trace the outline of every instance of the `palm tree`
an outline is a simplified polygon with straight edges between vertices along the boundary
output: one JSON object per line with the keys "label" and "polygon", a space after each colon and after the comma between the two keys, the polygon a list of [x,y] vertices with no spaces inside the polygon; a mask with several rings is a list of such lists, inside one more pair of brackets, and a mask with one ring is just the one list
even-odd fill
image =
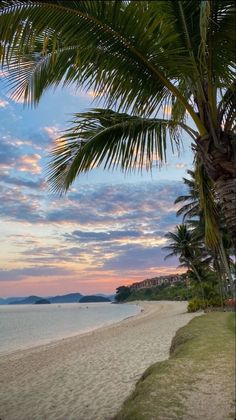
{"label": "palm tree", "polygon": [[169,232],[165,235],[168,240],[171,241],[168,246],[163,247],[163,249],[171,252],[164,258],[167,259],[174,256],[179,256],[180,266],[186,267],[193,272],[197,279],[201,288],[202,292],[203,300],[204,298],[204,291],[202,285],[202,281],[199,267],[203,267],[208,260],[207,256],[204,254],[204,250],[201,244],[197,241],[193,231],[189,229],[186,224],[182,224],[176,226],[175,232]]}
{"label": "palm tree", "polygon": [[26,103],[37,104],[44,91],[50,86],[56,86],[61,82],[65,85],[71,84],[93,90],[98,99],[102,95],[106,109],[94,109],[89,112],[75,115],[72,126],[66,133],[64,138],[54,150],[49,179],[56,190],[65,191],[80,173],[101,165],[106,168],[120,167],[125,171],[144,168],[151,169],[156,162],[161,164],[166,158],[166,139],[179,149],[182,130],[192,137],[197,152],[205,169],[215,186],[225,215],[229,231],[236,247],[236,229],[235,106],[236,99],[235,82],[235,0],[128,1],[124,0],[45,1],[3,0],[0,6],[0,53],[2,65],[8,69],[10,87],[15,98],[24,98]]}
{"label": "palm tree", "polygon": [[188,174],[190,178],[183,178],[183,182],[185,186],[187,189],[187,194],[183,195],[177,197],[174,203],[175,204],[182,204],[182,206],[177,210],[176,215],[179,216],[183,216],[183,221],[185,221],[187,217],[191,219],[191,218],[195,217],[199,217],[200,210],[199,201],[199,193],[196,184],[195,176],[195,172],[192,170],[187,170],[187,174]]}
{"label": "palm tree", "polygon": [[167,259],[174,256],[179,256],[179,261],[180,259],[181,266],[185,266],[195,272],[198,278],[199,277],[197,273],[197,265],[200,260],[200,253],[198,248],[196,245],[196,240],[193,234],[193,231],[189,230],[186,224],[182,224],[176,226],[175,232],[168,232],[165,236],[169,241],[173,241],[167,246],[163,247],[163,249],[171,252],[164,258]]}
{"label": "palm tree", "polygon": [[[195,159],[195,171],[187,171],[191,178],[184,178],[184,183],[188,188],[188,194],[180,196],[175,200],[175,203],[185,203],[177,212],[177,216],[183,215],[183,221],[194,230],[195,235],[197,236],[199,240],[203,240],[212,257],[214,264],[218,271],[220,278],[222,278],[222,272],[224,280],[230,283],[231,292],[234,296],[234,287],[233,280],[230,268],[230,258],[229,253],[232,252],[231,246],[225,227],[225,223],[224,216],[219,205],[218,199],[215,193],[213,184],[205,170],[199,159]],[[185,220],[187,216],[189,220]]]}

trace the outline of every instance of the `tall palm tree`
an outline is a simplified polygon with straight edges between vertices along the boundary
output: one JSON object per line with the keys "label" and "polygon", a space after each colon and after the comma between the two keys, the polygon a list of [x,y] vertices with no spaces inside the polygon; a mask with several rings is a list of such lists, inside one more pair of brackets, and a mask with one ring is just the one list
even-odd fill
{"label": "tall palm tree", "polygon": [[223,213],[219,205],[218,199],[215,193],[213,184],[205,170],[199,159],[195,159],[195,171],[187,171],[190,178],[183,178],[184,182],[188,189],[187,195],[179,196],[175,201],[175,203],[185,203],[177,212],[177,216],[183,215],[183,219],[187,225],[194,229],[195,236],[204,242],[212,256],[213,261],[216,268],[221,279],[230,283],[230,285],[232,296],[235,293],[234,288],[233,279],[230,268],[230,252],[232,252],[231,245],[226,231],[225,230],[225,222]]}
{"label": "tall palm tree", "polygon": [[56,190],[65,191],[80,173],[101,165],[107,168],[119,166],[125,171],[144,167],[150,170],[154,163],[166,161],[166,140],[179,147],[181,131],[192,137],[195,147],[208,174],[211,178],[219,195],[229,230],[236,246],[236,220],[235,115],[236,111],[235,70],[235,0],[173,0],[137,1],[116,0],[48,1],[3,0],[0,6],[0,53],[2,65],[8,67],[10,86],[15,98],[24,98],[26,103],[37,104],[42,94],[49,86],[74,83],[78,87],[92,88],[99,99],[102,94],[106,109],[94,109],[87,113],[74,115],[72,127],[67,132],[59,146],[55,148],[49,177]]}
{"label": "tall palm tree", "polygon": [[197,265],[199,262],[201,253],[198,245],[193,231],[188,228],[186,224],[176,225],[176,228],[174,232],[168,232],[165,236],[170,242],[168,246],[163,247],[163,249],[171,252],[164,258],[167,259],[174,256],[179,256],[180,262],[182,266],[186,266],[188,269],[192,269],[195,273],[197,270]]}
{"label": "tall palm tree", "polygon": [[174,232],[168,232],[165,236],[170,242],[167,246],[163,247],[163,249],[171,252],[164,258],[167,259],[174,256],[178,256],[182,267],[183,266],[186,267],[193,272],[197,279],[202,290],[203,300],[204,298],[204,292],[202,286],[202,281],[200,272],[199,267],[203,266],[208,260],[204,254],[204,250],[198,240],[197,241],[193,231],[189,229],[186,224],[176,225],[176,228]]}

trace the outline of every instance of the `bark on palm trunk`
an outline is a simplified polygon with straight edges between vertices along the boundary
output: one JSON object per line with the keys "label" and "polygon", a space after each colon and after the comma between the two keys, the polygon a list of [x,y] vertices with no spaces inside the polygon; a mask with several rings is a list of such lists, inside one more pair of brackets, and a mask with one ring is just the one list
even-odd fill
{"label": "bark on palm trunk", "polygon": [[226,221],[227,227],[233,243],[235,251],[236,249],[236,178],[234,179],[219,179],[215,181],[215,185],[223,211]]}
{"label": "bark on palm trunk", "polygon": [[231,237],[234,248],[236,251],[236,135],[231,131],[226,132],[221,132],[218,138],[214,139],[210,137],[206,138],[197,138],[197,148],[202,160],[204,166],[208,174],[215,184],[215,188],[225,216],[228,232]]}

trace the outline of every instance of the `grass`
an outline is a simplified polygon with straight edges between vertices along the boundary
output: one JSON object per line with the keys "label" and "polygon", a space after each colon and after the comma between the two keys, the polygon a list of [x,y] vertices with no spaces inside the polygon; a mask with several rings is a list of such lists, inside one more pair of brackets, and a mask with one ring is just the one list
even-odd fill
{"label": "grass", "polygon": [[206,420],[219,419],[234,419],[234,372],[235,340],[234,329],[235,317],[233,313],[223,313],[217,312],[194,318],[189,324],[178,331],[172,342],[169,359],[152,365],[144,374],[137,384],[134,392],[125,402],[121,410],[113,420],[141,420],[202,419]]}

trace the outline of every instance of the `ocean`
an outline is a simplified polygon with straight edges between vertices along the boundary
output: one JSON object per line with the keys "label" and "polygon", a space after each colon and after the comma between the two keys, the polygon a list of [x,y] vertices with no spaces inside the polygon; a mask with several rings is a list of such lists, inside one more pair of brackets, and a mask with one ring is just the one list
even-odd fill
{"label": "ocean", "polygon": [[71,303],[69,304],[31,305],[16,305],[0,306],[0,354],[4,354],[45,344],[61,339],[77,335],[97,328],[103,326],[112,324],[139,313],[141,309],[138,305],[132,304],[91,303]]}

